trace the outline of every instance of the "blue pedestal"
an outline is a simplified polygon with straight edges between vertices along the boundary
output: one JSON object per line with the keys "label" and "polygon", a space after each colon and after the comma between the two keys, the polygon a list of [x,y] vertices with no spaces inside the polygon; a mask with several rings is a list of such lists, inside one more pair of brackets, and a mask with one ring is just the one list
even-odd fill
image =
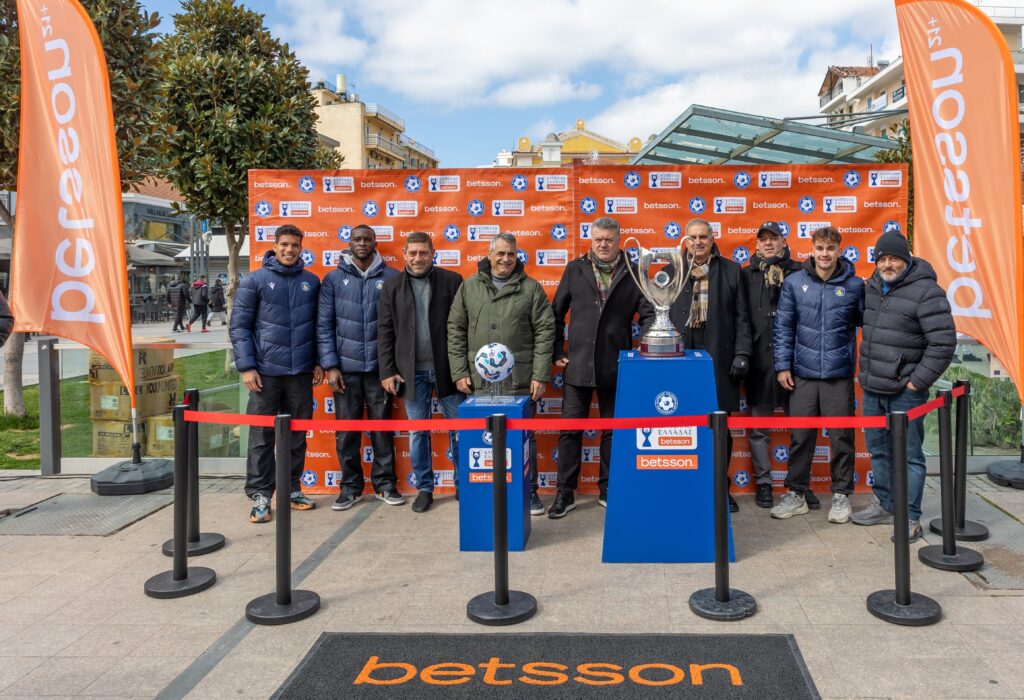
{"label": "blue pedestal", "polygon": [[[713,489],[714,466],[712,433],[709,427],[679,427],[614,431],[603,552],[603,562],[662,563],[714,562]],[[688,351],[684,357],[658,358],[643,357],[637,351],[620,352],[615,412],[617,418],[667,415],[706,415],[718,409],[712,358],[704,351]],[[729,537],[730,561],[734,556],[730,524]]]}
{"label": "blue pedestal", "polygon": [[[459,517],[460,551],[493,551],[494,540],[492,474],[493,454],[489,434],[482,431],[459,431]],[[528,448],[526,431],[508,431],[506,443],[507,473],[508,550],[523,551],[531,531],[529,508]],[[459,407],[459,418],[484,418],[496,414],[504,414],[510,418],[523,418],[527,397],[505,397],[500,404],[488,397],[469,397]]]}

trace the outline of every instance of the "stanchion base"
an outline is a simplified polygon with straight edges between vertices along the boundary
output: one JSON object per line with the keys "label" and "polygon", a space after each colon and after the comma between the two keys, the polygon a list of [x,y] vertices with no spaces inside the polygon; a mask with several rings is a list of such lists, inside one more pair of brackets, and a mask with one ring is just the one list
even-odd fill
{"label": "stanchion base", "polygon": [[505,605],[496,605],[494,591],[478,595],[467,603],[467,615],[469,619],[480,624],[492,626],[500,626],[516,624],[528,620],[537,612],[537,601],[532,595],[521,591],[509,590],[509,603]]}
{"label": "stanchion base", "polygon": [[931,545],[918,549],[919,560],[930,567],[942,570],[960,572],[977,570],[984,564],[984,556],[977,551],[962,547],[957,547],[955,555],[944,555],[942,545]]}
{"label": "stanchion base", "polygon": [[[954,529],[954,537],[956,541],[982,541],[988,539],[990,535],[988,528],[981,524],[970,520],[966,520],[962,529],[958,527]],[[943,531],[942,526],[942,518],[935,518],[929,524],[929,528],[933,533],[941,535]]]}
{"label": "stanchion base", "polygon": [[895,590],[890,589],[875,592],[869,595],[866,602],[869,612],[880,619],[895,624],[907,626],[925,626],[937,623],[942,619],[941,606],[935,600],[923,595],[911,592],[910,605],[904,606],[897,603]]}
{"label": "stanchion base", "polygon": [[717,600],[716,591],[713,587],[694,592],[689,599],[689,606],[692,612],[698,616],[706,619],[720,621],[738,621],[754,615],[757,610],[756,600],[749,594],[741,590],[729,588],[729,601],[721,602]]}
{"label": "stanchion base", "polygon": [[1024,462],[1009,460],[1004,460],[990,464],[987,468],[987,473],[989,480],[998,485],[1006,487],[1010,487],[1018,489],[1024,489]]}
{"label": "stanchion base", "polygon": [[[197,542],[187,542],[187,557],[199,556],[216,551],[224,547],[225,543],[225,537],[218,533],[201,533]],[[167,556],[173,556],[173,538],[166,541],[162,547],[162,552]]]}
{"label": "stanchion base", "polygon": [[211,587],[216,581],[215,570],[203,567],[188,567],[186,579],[174,580],[173,571],[168,571],[152,577],[144,583],[144,592],[151,597],[162,599],[176,598],[198,593]]}
{"label": "stanchion base", "polygon": [[278,605],[276,591],[251,600],[246,607],[246,618],[255,624],[272,625],[282,625],[298,621],[306,618],[317,612],[320,606],[320,597],[315,592],[303,590],[292,590],[291,595],[291,603],[284,605]]}

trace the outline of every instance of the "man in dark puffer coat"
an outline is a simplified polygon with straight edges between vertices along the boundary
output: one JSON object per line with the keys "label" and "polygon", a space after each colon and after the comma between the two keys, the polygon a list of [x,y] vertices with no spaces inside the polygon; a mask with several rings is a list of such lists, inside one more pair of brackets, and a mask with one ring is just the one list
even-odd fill
{"label": "man in dark puffer coat", "polygon": [[[314,342],[316,309],[320,283],[316,275],[304,270],[301,254],[303,234],[296,226],[286,225],[277,229],[274,250],[265,254],[262,268],[243,279],[236,293],[229,331],[237,369],[250,393],[246,413],[252,415],[275,415],[285,413],[297,419],[312,418],[313,387],[323,380],[323,372],[317,363]],[[270,498],[275,488],[274,428],[251,427],[249,433],[245,492],[253,501],[251,522],[266,522],[271,519]],[[291,508],[306,511],[316,505],[301,492],[300,478],[304,467],[306,436],[305,431],[292,431]]]}
{"label": "man in dark puffer coat", "polygon": [[[757,232],[757,252],[742,272],[746,277],[751,323],[753,349],[749,373],[745,382],[747,402],[752,416],[765,417],[772,415],[778,407],[784,407],[788,413],[789,392],[778,383],[774,369],[773,324],[783,282],[788,276],[801,268],[800,263],[792,259],[780,225],[777,221],[765,221]],[[754,428],[750,430],[749,439],[756,489],[756,505],[770,509],[773,505],[770,448],[770,430]],[[810,508],[820,507],[810,490],[804,494]]]}
{"label": "man in dark puffer coat", "polygon": [[[860,382],[864,395],[863,416],[881,416],[893,411],[907,411],[927,401],[930,387],[948,367],[955,351],[956,331],[945,291],[938,285],[934,270],[927,261],[911,256],[907,240],[896,231],[882,234],[875,247],[876,270],[867,283],[863,336],[860,351]],[[892,513],[890,436],[887,429],[867,429],[864,437],[872,458],[874,500],[870,506],[852,515],[853,522],[864,525],[893,523]],[[925,460],[922,448],[924,417],[910,422],[907,434],[910,537],[912,542],[920,537],[921,502],[925,475]]]}
{"label": "man in dark puffer coat", "polygon": [[[814,232],[812,258],[799,270],[784,281],[773,329],[775,366],[779,383],[793,392],[790,401],[791,416],[850,416],[854,409],[855,342],[863,311],[864,283],[855,273],[852,264],[840,256],[841,234],[834,227],[824,227]],[[814,429],[793,429],[786,483],[788,492],[771,511],[772,518],[784,519],[809,512],[804,493],[809,490],[812,464],[818,431]],[[848,497],[853,492],[855,453],[853,429],[830,429],[832,506],[828,516],[829,523],[849,522],[851,510]]]}

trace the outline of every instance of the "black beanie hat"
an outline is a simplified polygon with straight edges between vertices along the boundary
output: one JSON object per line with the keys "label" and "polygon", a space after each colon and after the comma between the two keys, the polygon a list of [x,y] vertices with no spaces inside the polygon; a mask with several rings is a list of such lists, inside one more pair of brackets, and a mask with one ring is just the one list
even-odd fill
{"label": "black beanie hat", "polygon": [[910,264],[912,261],[912,256],[909,247],[908,241],[899,232],[891,231],[881,235],[877,240],[874,251],[874,256],[876,261],[884,255],[890,255],[898,257]]}

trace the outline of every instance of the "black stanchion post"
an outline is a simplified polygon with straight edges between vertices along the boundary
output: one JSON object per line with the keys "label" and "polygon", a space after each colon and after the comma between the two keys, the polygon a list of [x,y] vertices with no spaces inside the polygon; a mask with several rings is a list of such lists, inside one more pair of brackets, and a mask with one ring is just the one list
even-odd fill
{"label": "black stanchion post", "polygon": [[275,482],[276,518],[276,591],[251,600],[246,607],[246,618],[255,623],[267,625],[279,625],[299,621],[315,613],[320,608],[320,598],[315,592],[304,590],[291,590],[291,529],[290,525],[291,467],[291,415],[283,414],[275,418]]}
{"label": "black stanchion post", "polygon": [[894,515],[894,529],[895,589],[880,590],[868,595],[866,608],[877,617],[891,623],[909,626],[923,626],[937,623],[942,618],[941,608],[937,602],[926,596],[911,592],[910,585],[908,474],[907,445],[908,415],[904,412],[893,412],[888,415],[888,428],[890,432],[892,463],[892,495]]}
{"label": "black stanchion post", "polygon": [[487,417],[487,427],[492,437],[493,462],[492,479],[494,522],[494,554],[495,590],[475,596],[467,603],[467,616],[476,623],[494,626],[517,624],[530,618],[537,612],[537,600],[528,593],[509,589],[508,576],[508,547],[507,474],[506,446],[507,442],[507,417],[503,414],[495,414]]}
{"label": "black stanchion post", "polygon": [[215,572],[210,568],[188,566],[186,542],[187,536],[187,520],[188,440],[188,427],[183,414],[189,407],[185,405],[177,405],[174,410],[175,450],[174,471],[173,536],[173,569],[150,578],[144,585],[144,590],[147,595],[157,598],[175,598],[197,593],[212,586],[217,578]]}
{"label": "black stanchion post", "polygon": [[[187,531],[187,556],[199,556],[221,549],[225,544],[225,537],[218,533],[202,533],[200,527],[198,450],[199,436],[199,423],[194,421],[188,422],[188,461],[187,500],[188,504]],[[185,392],[184,401],[190,410],[197,411],[199,407],[199,389],[190,389]],[[162,550],[165,555],[171,556],[173,552],[173,540],[168,540],[163,545]]]}
{"label": "black stanchion post", "polygon": [[942,545],[929,545],[918,550],[918,555],[921,562],[934,568],[952,571],[974,571],[981,567],[984,561],[983,556],[976,551],[963,547],[957,548],[955,536],[955,517],[951,406],[952,402],[952,391],[946,390],[937,392],[944,402],[938,413],[940,456],[940,476],[942,517],[932,521],[929,526],[934,529],[936,522],[939,522],[942,535]]}
{"label": "black stanchion post", "polygon": [[[954,536],[957,541],[982,541],[988,539],[990,533],[987,527],[977,522],[966,520],[967,449],[971,410],[971,383],[966,380],[959,380],[954,383],[954,387],[963,386],[965,390],[963,395],[956,398],[956,415],[955,484],[955,521]],[[938,530],[932,529],[936,532],[942,532],[941,523]]]}
{"label": "black stanchion post", "polygon": [[708,619],[722,621],[737,621],[752,616],[757,610],[756,600],[747,592],[729,587],[728,514],[728,481],[727,476],[729,459],[728,448],[728,412],[717,411],[709,415],[709,426],[713,432],[714,458],[714,494],[715,587],[696,591],[689,598],[690,609],[698,616]]}

